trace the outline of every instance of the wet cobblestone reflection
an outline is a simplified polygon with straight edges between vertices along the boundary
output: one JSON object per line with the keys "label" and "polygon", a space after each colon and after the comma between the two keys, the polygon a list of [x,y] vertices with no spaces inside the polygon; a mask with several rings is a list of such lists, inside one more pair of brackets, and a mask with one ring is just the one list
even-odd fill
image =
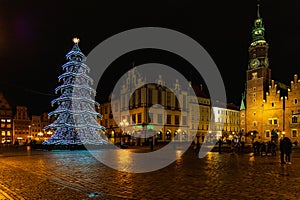
{"label": "wet cobblestone reflection", "polygon": [[19,150],[0,148],[0,199],[300,199],[300,151],[296,150],[292,155],[292,164],[281,166],[279,162],[279,154],[275,157],[268,156],[254,157],[250,154],[236,155],[231,155],[227,153],[221,154],[211,152],[204,159],[199,159],[195,151],[191,149],[179,159],[167,167],[154,172],[142,174],[134,174],[116,171],[107,167],[98,161],[86,151],[55,151],[51,152]]}

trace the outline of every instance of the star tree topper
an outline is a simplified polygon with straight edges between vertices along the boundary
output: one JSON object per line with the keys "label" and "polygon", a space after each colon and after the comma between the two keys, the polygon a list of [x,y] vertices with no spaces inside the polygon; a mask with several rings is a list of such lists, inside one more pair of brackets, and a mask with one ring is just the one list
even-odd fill
{"label": "star tree topper", "polygon": [[80,40],[80,39],[75,37],[71,40],[76,44],[78,44]]}

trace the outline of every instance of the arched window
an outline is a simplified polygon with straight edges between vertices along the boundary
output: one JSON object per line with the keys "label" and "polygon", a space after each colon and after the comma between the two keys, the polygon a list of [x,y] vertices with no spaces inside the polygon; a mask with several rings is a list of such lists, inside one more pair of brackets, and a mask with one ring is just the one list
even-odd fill
{"label": "arched window", "polygon": [[178,140],[179,139],[178,132],[176,130],[174,133],[174,140]]}
{"label": "arched window", "polygon": [[160,130],[157,134],[157,139],[161,140],[162,138],[162,132]]}
{"label": "arched window", "polygon": [[254,128],[255,127],[257,126],[257,122],[255,120],[253,123]]}
{"label": "arched window", "polygon": [[297,116],[293,116],[292,119],[292,123],[297,123]]}
{"label": "arched window", "polygon": [[186,141],[187,140],[187,136],[186,132],[183,131],[182,134],[182,140]]}
{"label": "arched window", "polygon": [[166,140],[171,140],[171,133],[169,129],[166,133]]}

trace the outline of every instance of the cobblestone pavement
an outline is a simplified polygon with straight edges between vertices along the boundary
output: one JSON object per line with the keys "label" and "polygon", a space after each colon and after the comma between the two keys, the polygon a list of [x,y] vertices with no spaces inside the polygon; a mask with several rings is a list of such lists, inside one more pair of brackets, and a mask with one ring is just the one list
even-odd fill
{"label": "cobblestone pavement", "polygon": [[[143,174],[134,174],[116,171],[105,166],[98,161],[86,151],[28,151],[24,148],[14,149],[2,148],[0,150],[0,199],[125,199],[300,199],[300,150],[295,150],[292,154],[292,164],[281,166],[279,162],[279,154],[275,157],[269,156],[255,157],[251,154],[233,155],[228,153],[220,154],[212,152],[202,159],[198,158],[196,152],[190,149],[179,159],[167,167],[157,171]],[[132,151],[140,151],[136,149]]]}

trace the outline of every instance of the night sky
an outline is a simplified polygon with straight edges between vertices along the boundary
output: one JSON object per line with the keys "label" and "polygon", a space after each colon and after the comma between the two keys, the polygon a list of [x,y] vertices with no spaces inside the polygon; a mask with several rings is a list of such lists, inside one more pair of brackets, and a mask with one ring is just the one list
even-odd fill
{"label": "night sky", "polygon": [[[13,106],[18,105],[28,106],[32,114],[40,114],[44,111],[52,110],[50,101],[55,98],[54,89],[58,86],[57,77],[63,72],[61,66],[66,62],[65,55],[73,46],[72,37],[80,37],[80,48],[86,55],[101,42],[107,38],[122,31],[138,27],[153,26],[169,28],[179,31],[191,37],[200,43],[209,53],[217,65],[222,75],[227,92],[228,101],[239,105],[244,87],[248,58],[248,50],[251,40],[251,31],[256,14],[256,0],[230,1],[219,1],[215,0],[207,1],[192,0],[188,1],[179,0],[137,1],[133,0],[129,1],[42,1],[0,0],[0,88]],[[264,21],[266,32],[266,39],[270,46],[269,56],[273,79],[289,84],[294,74],[300,72],[300,13],[300,2],[295,0],[278,1],[270,0],[261,1],[261,15]],[[161,62],[177,69],[189,79],[197,81],[202,80],[193,71],[191,67],[183,60],[174,55],[159,52],[139,51],[123,56],[112,64],[109,71],[122,73],[131,67],[133,61],[137,64],[152,62]],[[107,93],[114,83],[111,83],[111,74],[107,72],[106,77],[101,78],[99,93],[103,98],[107,98]]]}

